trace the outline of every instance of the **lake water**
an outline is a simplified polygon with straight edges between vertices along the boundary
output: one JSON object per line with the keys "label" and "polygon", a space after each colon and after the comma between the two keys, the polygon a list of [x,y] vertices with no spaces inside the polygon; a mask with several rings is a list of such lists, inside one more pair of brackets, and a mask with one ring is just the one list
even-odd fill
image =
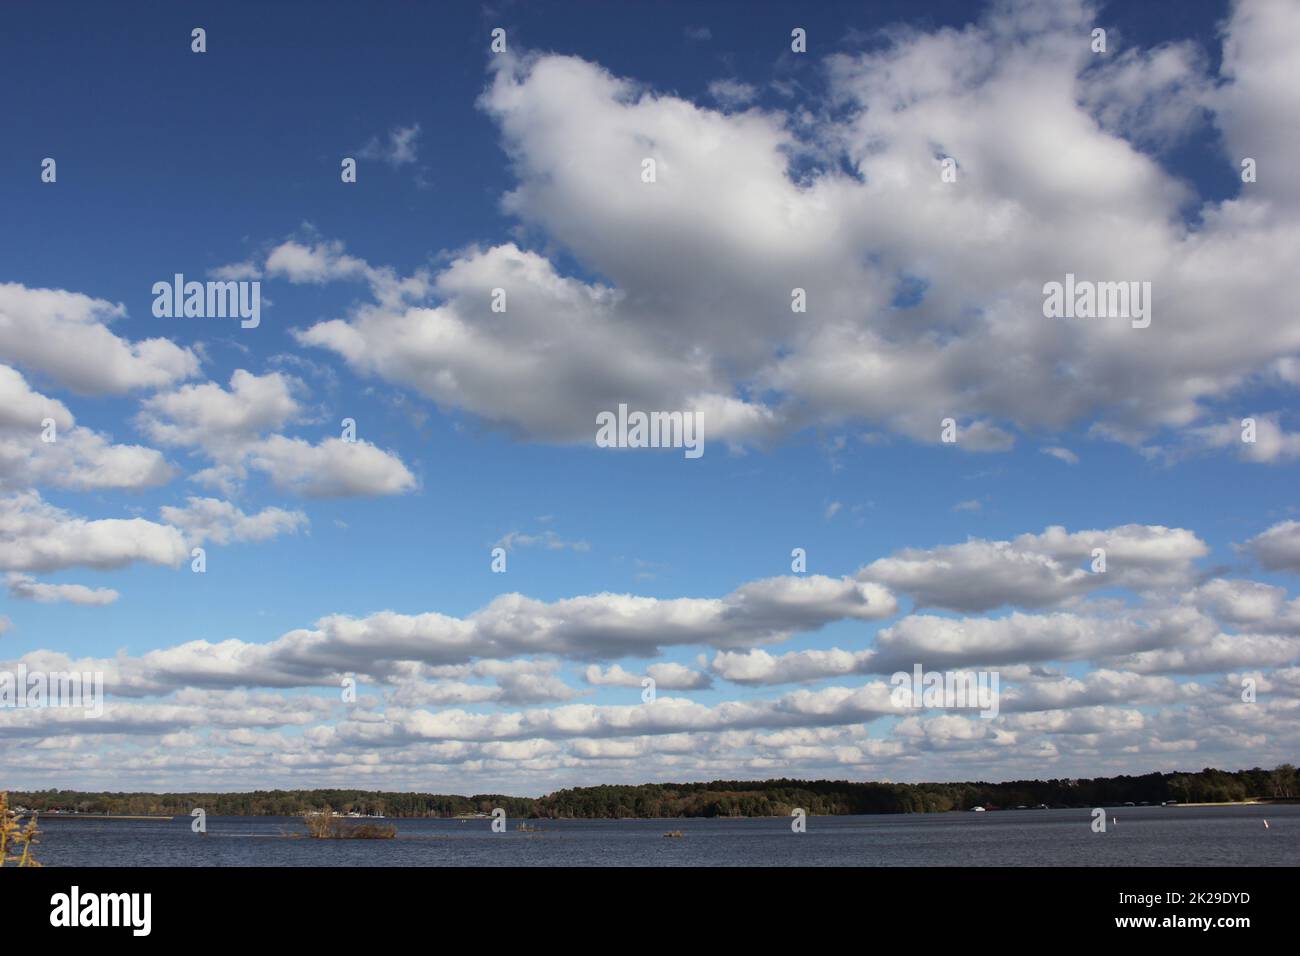
{"label": "lake water", "polygon": [[[629,865],[634,866],[1186,866],[1209,865],[1272,866],[1300,864],[1300,806],[1111,808],[1106,834],[1092,833],[1088,810],[1038,810],[940,814],[809,817],[805,834],[792,833],[789,819],[578,820],[530,821],[541,832],[518,832],[512,819],[506,833],[493,834],[488,820],[392,819],[399,832],[395,840],[337,841],[287,838],[306,831],[299,819],[278,817],[207,817],[207,835],[193,834],[189,817],[166,821],[43,818],[39,859],[48,866],[501,866]],[[664,838],[667,830],[682,831],[684,838]]]}

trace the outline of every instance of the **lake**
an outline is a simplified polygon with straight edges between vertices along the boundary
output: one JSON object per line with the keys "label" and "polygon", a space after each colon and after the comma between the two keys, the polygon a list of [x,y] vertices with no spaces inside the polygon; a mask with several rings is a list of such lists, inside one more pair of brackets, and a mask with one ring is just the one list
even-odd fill
{"label": "lake", "polygon": [[[300,819],[281,817],[207,817],[207,835],[193,834],[189,816],[169,821],[42,818],[38,858],[48,866],[395,866],[968,866],[1276,866],[1300,864],[1300,805],[1272,806],[1108,808],[1108,832],[1092,833],[1088,809],[965,812],[937,814],[808,817],[806,833],[792,833],[789,818],[757,819],[589,820],[527,821],[541,832],[518,832],[512,819],[506,833],[491,833],[489,820],[389,819],[399,829],[396,840],[340,841],[286,838],[306,831]],[[664,838],[669,829],[683,832],[683,838]]]}

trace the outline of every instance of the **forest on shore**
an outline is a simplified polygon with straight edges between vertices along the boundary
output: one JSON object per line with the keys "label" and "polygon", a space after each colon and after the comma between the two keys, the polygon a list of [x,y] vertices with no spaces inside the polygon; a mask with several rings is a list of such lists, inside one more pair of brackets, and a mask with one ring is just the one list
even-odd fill
{"label": "forest on shore", "polygon": [[125,793],[54,790],[10,793],[10,804],[45,813],[53,811],[126,815],[186,815],[199,806],[210,815],[297,816],[306,810],[327,808],[342,813],[381,814],[388,817],[449,817],[490,813],[496,807],[504,808],[510,817],[545,818],[783,817],[798,807],[813,815],[942,812],[983,806],[989,809],[1116,806],[1125,804],[1202,803],[1295,799],[1300,797],[1300,778],[1294,765],[1284,764],[1272,769],[1155,773],[1145,775],[1001,782],[895,783],[788,779],[595,786],[560,790],[538,798],[485,794],[470,796],[332,789],[259,791],[231,793]]}

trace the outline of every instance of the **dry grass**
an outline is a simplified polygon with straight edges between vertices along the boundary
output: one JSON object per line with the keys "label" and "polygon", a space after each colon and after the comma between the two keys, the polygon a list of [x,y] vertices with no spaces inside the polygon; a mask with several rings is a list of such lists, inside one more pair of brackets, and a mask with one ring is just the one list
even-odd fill
{"label": "dry grass", "polygon": [[34,811],[24,826],[16,812],[9,809],[7,792],[0,791],[0,866],[15,864],[20,867],[38,867],[42,865],[31,856],[31,848],[39,843],[36,815]]}
{"label": "dry grass", "polygon": [[336,825],[336,821],[329,810],[309,811],[303,814],[303,820],[307,827],[309,836],[316,838],[332,838]]}
{"label": "dry grass", "polygon": [[345,824],[340,825],[340,838],[361,839],[388,839],[395,838],[397,831],[396,826],[383,824]]}
{"label": "dry grass", "polygon": [[355,824],[346,822],[334,816],[329,809],[305,812],[303,816],[310,837],[320,839],[388,839],[395,838],[397,831],[395,826],[382,824]]}

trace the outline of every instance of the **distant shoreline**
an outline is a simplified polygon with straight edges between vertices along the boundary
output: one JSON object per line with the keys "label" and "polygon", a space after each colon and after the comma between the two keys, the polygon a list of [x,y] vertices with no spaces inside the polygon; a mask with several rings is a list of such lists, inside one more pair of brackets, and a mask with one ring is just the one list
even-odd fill
{"label": "distant shoreline", "polygon": [[167,819],[201,809],[211,816],[294,816],[325,810],[352,817],[480,819],[503,811],[509,819],[596,819],[775,818],[801,812],[809,816],[933,813],[956,811],[1010,811],[1034,809],[1233,806],[1294,802],[1300,798],[1300,775],[1293,764],[1282,764],[1275,768],[1226,771],[1209,768],[1196,772],[1157,772],[1136,776],[983,782],[899,783],[876,781],[774,779],[603,785],[559,790],[537,798],[488,793],[469,795],[328,788],[231,792],[90,792],[67,790],[13,791],[9,803],[48,818]]}

